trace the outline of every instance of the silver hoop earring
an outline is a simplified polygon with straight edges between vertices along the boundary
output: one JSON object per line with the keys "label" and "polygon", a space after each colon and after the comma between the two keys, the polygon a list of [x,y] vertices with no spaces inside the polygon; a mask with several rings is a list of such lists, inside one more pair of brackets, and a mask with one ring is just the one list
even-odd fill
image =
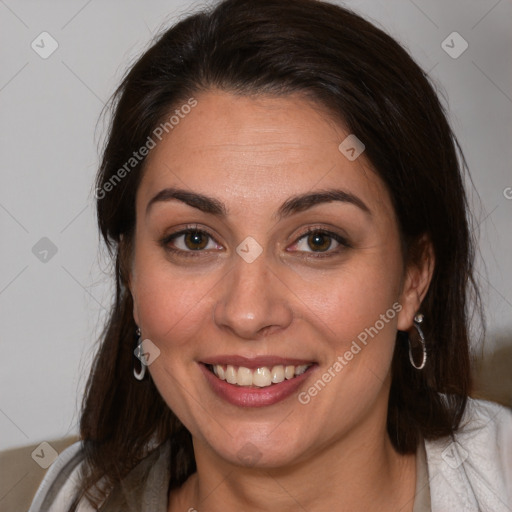
{"label": "silver hoop earring", "polygon": [[139,327],[137,327],[136,332],[136,347],[134,351],[135,356],[140,360],[141,367],[140,371],[137,371],[135,365],[133,369],[133,373],[135,378],[140,381],[144,379],[146,371],[145,358],[142,345],[141,338],[141,331]]}
{"label": "silver hoop earring", "polygon": [[420,326],[424,319],[423,314],[418,313],[414,318],[413,324],[416,331],[413,335],[414,336],[413,341],[416,346],[421,345],[422,353],[422,359],[420,364],[418,366],[415,362],[412,354],[411,339],[411,334],[409,334],[409,357],[411,364],[415,369],[420,370],[424,368],[427,360],[427,355],[425,339],[423,332]]}

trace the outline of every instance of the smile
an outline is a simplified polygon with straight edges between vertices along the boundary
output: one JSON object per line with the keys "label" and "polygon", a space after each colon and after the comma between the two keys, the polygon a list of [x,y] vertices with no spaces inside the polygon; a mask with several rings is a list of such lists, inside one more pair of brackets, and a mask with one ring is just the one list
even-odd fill
{"label": "smile", "polygon": [[315,362],[287,359],[279,357],[260,357],[252,359],[235,356],[222,356],[200,363],[199,366],[211,390],[222,400],[239,407],[262,407],[276,404],[296,394],[308,378],[312,377],[319,365]]}
{"label": "smile", "polygon": [[270,367],[264,366],[252,369],[243,366],[225,365],[216,364],[214,365],[207,365],[208,369],[221,380],[237,386],[246,387],[254,387],[263,388],[278,384],[284,381],[293,379],[305,373],[312,364],[294,365],[275,365]]}

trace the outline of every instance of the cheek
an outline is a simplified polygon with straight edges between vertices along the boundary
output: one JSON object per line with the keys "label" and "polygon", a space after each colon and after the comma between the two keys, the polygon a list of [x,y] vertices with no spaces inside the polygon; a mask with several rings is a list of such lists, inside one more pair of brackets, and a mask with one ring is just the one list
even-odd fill
{"label": "cheek", "polygon": [[199,330],[204,319],[210,301],[208,291],[214,287],[215,282],[212,275],[193,275],[189,273],[172,270],[171,264],[156,251],[142,249],[136,254],[134,262],[135,267],[134,294],[141,329],[143,329],[144,335],[167,350],[184,343]]}
{"label": "cheek", "polygon": [[[400,259],[398,254],[394,257],[386,255],[384,251],[375,251],[355,258],[338,272],[330,274],[329,278],[303,280],[296,294],[304,300],[303,314],[307,316],[307,322],[314,325],[316,333],[321,339],[318,345],[322,355],[323,373],[319,376],[333,382],[321,400],[335,408],[334,403],[353,404],[355,411],[357,403],[362,406],[366,399],[371,402],[380,392],[387,381],[395,344],[397,319],[401,306],[398,301],[400,286]],[[342,406],[342,416],[347,412]]]}
{"label": "cheek", "polygon": [[323,324],[322,330],[330,334],[329,339],[336,338],[342,345],[356,337],[367,328],[373,326],[384,315],[385,326],[381,320],[378,325],[382,331],[392,331],[396,323],[396,310],[400,308],[397,302],[399,297],[400,283],[400,270],[396,264],[383,264],[381,258],[376,255],[371,255],[365,258],[356,259],[338,272],[327,275],[320,278],[302,279],[296,283],[294,292],[306,306],[304,314],[309,311],[309,317],[318,319],[317,324]]}
{"label": "cheek", "polygon": [[195,411],[196,404],[201,403],[200,396],[193,388],[192,382],[188,386],[188,390],[184,392],[183,382],[188,382],[190,371],[194,369],[196,359],[198,355],[198,344],[192,342],[201,338],[205,323],[209,319],[208,311],[210,299],[208,291],[212,289],[214,282],[207,276],[193,276],[184,272],[173,270],[169,262],[155,251],[141,248],[134,261],[136,278],[134,282],[135,300],[144,339],[150,339],[161,352],[149,368],[154,384],[170,409],[179,412],[180,419],[190,428],[196,424],[195,417],[200,416],[201,411]]}

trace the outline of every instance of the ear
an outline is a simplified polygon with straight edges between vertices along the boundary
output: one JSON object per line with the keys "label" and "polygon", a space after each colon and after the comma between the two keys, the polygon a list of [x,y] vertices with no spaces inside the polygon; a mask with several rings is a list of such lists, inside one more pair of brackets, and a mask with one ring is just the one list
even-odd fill
{"label": "ear", "polygon": [[[137,307],[137,303],[134,297],[133,300],[133,317],[136,325],[140,327],[139,318]],[[132,296],[133,298],[133,293]]]}
{"label": "ear", "polygon": [[399,301],[403,309],[399,312],[397,326],[398,330],[405,331],[409,330],[412,326],[414,317],[419,310],[422,302],[428,290],[433,274],[435,263],[435,256],[431,240],[427,235],[423,235],[416,243],[409,256],[406,267],[400,299]]}
{"label": "ear", "polygon": [[134,291],[134,277],[131,254],[132,249],[128,240],[121,233],[120,237],[118,249],[121,279],[132,297],[133,307],[133,315],[135,323],[139,326],[139,314],[138,314],[136,297]]}

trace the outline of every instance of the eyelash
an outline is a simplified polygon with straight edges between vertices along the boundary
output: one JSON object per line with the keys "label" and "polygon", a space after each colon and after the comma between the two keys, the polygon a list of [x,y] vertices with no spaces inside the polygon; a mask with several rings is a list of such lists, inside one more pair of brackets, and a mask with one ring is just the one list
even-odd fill
{"label": "eyelash", "polygon": [[351,248],[351,246],[346,238],[336,233],[320,227],[311,226],[301,233],[293,244],[295,245],[311,234],[318,234],[329,237],[338,243],[340,247],[333,250],[329,249],[326,251],[321,251],[317,252],[313,251],[298,251],[303,258],[327,258],[332,257],[340,253],[344,249]]}
{"label": "eyelash", "polygon": [[[175,248],[169,245],[174,240],[181,236],[193,233],[199,233],[207,236],[216,243],[218,243],[212,234],[207,231],[196,226],[188,226],[184,229],[166,236],[159,243],[168,252],[179,255],[181,257],[201,257],[206,250],[184,250]],[[339,243],[342,248],[351,248],[351,246],[345,238],[338,234],[319,227],[310,227],[302,233],[298,237],[292,245],[295,245],[303,239],[311,234],[320,234],[328,237]],[[300,253],[304,253],[303,258],[324,258],[331,257],[343,250],[338,247],[337,249],[317,252],[313,251],[297,251]]]}
{"label": "eyelash", "polygon": [[172,241],[181,236],[193,233],[198,233],[207,235],[210,238],[217,243],[215,239],[211,233],[204,229],[201,229],[197,226],[187,226],[186,228],[177,232],[171,234],[163,238],[160,243],[165,250],[169,252],[177,255],[181,257],[201,257],[204,250],[193,251],[193,250],[186,251],[179,249],[173,247],[169,245]]}

